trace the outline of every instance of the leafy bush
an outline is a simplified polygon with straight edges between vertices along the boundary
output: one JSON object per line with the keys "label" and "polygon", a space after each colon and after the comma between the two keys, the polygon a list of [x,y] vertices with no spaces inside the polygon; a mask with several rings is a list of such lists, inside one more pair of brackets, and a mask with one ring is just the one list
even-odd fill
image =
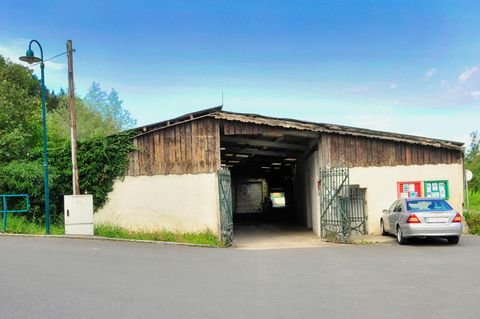
{"label": "leafy bush", "polygon": [[473,211],[469,213],[464,213],[464,216],[467,224],[469,228],[469,232],[472,234],[480,235],[480,212],[477,212]]}
{"label": "leafy bush", "polygon": [[[78,144],[78,162],[81,193],[93,194],[95,211],[106,203],[108,194],[113,188],[114,181],[119,178],[123,178],[129,163],[129,153],[134,149],[132,141],[132,132],[127,132],[107,137],[96,137],[85,141]],[[41,151],[37,151],[27,159],[12,161],[5,165],[0,167],[0,193],[26,193],[30,195],[31,210],[27,217],[38,223],[42,223],[44,219],[44,197],[42,157]],[[63,222],[63,196],[72,193],[72,178],[70,144],[66,142],[63,146],[49,151],[49,180],[50,200],[51,222],[59,224]]]}
{"label": "leafy bush", "polygon": [[[26,217],[38,223],[43,223],[44,214],[43,159],[43,137],[41,115],[41,87],[38,80],[29,69],[0,56],[0,194],[26,193],[30,195],[31,211]],[[112,89],[110,95],[101,90],[98,83],[94,83],[87,97],[88,107],[77,97],[78,159],[81,193],[87,192],[94,195],[94,203],[96,210],[106,203],[108,193],[112,190],[115,179],[123,177],[128,166],[129,154],[133,148],[131,139],[133,132],[119,133],[120,129],[133,126],[136,122],[124,108],[117,92]],[[72,193],[71,157],[69,140],[70,134],[69,120],[70,116],[68,98],[62,90],[59,96],[46,90],[47,100],[49,179],[51,222],[60,223],[63,216],[63,196]],[[104,137],[114,133],[118,133],[112,136]]]}
{"label": "leafy bush", "polygon": [[[81,193],[93,194],[95,211],[100,208],[106,203],[108,197],[108,193],[113,190],[114,181],[119,178],[123,178],[129,164],[129,153],[135,149],[132,142],[133,132],[125,132],[107,137],[96,137],[85,141],[78,144],[78,157],[79,179],[80,189]],[[60,202],[63,202],[63,195],[67,194],[71,194],[72,190],[71,180],[72,181],[70,142],[63,147],[52,152],[52,172],[55,178],[52,187],[56,192],[61,194]]]}

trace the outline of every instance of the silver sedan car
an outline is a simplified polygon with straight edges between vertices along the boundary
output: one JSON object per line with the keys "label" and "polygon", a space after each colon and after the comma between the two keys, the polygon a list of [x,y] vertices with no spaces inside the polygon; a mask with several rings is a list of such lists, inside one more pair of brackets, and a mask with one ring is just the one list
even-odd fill
{"label": "silver sedan car", "polygon": [[448,202],[442,199],[426,198],[410,198],[396,200],[388,209],[384,210],[380,222],[380,228],[382,235],[392,234],[397,236],[398,243],[402,245],[407,243],[408,238],[417,237],[439,237],[446,238],[450,244],[457,244],[463,231],[462,216],[451,207]]}

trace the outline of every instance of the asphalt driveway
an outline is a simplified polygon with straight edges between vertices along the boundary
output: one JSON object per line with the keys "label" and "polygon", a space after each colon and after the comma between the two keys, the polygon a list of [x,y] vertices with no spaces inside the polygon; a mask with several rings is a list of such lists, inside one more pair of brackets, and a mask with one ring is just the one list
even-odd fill
{"label": "asphalt driveway", "polygon": [[417,242],[406,247],[395,244],[371,245],[339,245],[299,249],[258,250],[219,249],[153,244],[49,238],[33,238],[0,236],[0,318],[7,318],[429,318],[478,318],[480,313],[479,293],[480,281],[480,237],[464,236],[458,246],[451,246],[439,241]]}

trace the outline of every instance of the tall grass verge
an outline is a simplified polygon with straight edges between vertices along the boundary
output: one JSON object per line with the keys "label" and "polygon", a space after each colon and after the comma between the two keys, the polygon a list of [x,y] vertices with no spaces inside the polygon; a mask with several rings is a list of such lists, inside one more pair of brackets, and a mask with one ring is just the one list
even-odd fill
{"label": "tall grass verge", "polygon": [[468,226],[468,231],[472,234],[480,235],[480,212],[476,211],[471,211],[468,213],[464,213],[465,220]]}
{"label": "tall grass verge", "polygon": [[465,212],[464,213],[465,220],[468,226],[468,231],[472,234],[480,235],[480,192],[469,192],[469,201],[470,211],[469,213]]}
{"label": "tall grass verge", "polygon": [[[31,234],[40,235],[45,234],[46,229],[44,224],[38,224],[34,222],[28,220],[24,217],[19,215],[9,214],[7,216],[7,226],[6,233],[19,234]],[[64,227],[62,226],[51,224],[50,227],[50,233],[53,235],[60,235],[64,234]],[[3,222],[3,214],[0,213],[0,222]]]}
{"label": "tall grass verge", "polygon": [[469,202],[470,210],[472,211],[476,211],[480,212],[480,192],[469,192]]}
{"label": "tall grass verge", "polygon": [[112,238],[159,241],[172,242],[196,244],[215,246],[222,246],[216,235],[209,231],[194,233],[180,233],[163,230],[161,231],[131,231],[121,227],[112,225],[107,225],[95,225],[94,232],[96,236]]}

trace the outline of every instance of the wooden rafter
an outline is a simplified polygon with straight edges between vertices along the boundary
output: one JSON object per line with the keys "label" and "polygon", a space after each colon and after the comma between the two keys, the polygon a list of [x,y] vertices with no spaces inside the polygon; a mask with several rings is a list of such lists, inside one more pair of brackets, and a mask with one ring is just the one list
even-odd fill
{"label": "wooden rafter", "polygon": [[294,150],[305,151],[306,147],[298,144],[282,143],[271,141],[267,141],[258,139],[254,139],[239,137],[224,136],[220,138],[222,141],[227,142],[241,144],[245,144],[264,147],[264,146],[274,148],[281,149]]}

